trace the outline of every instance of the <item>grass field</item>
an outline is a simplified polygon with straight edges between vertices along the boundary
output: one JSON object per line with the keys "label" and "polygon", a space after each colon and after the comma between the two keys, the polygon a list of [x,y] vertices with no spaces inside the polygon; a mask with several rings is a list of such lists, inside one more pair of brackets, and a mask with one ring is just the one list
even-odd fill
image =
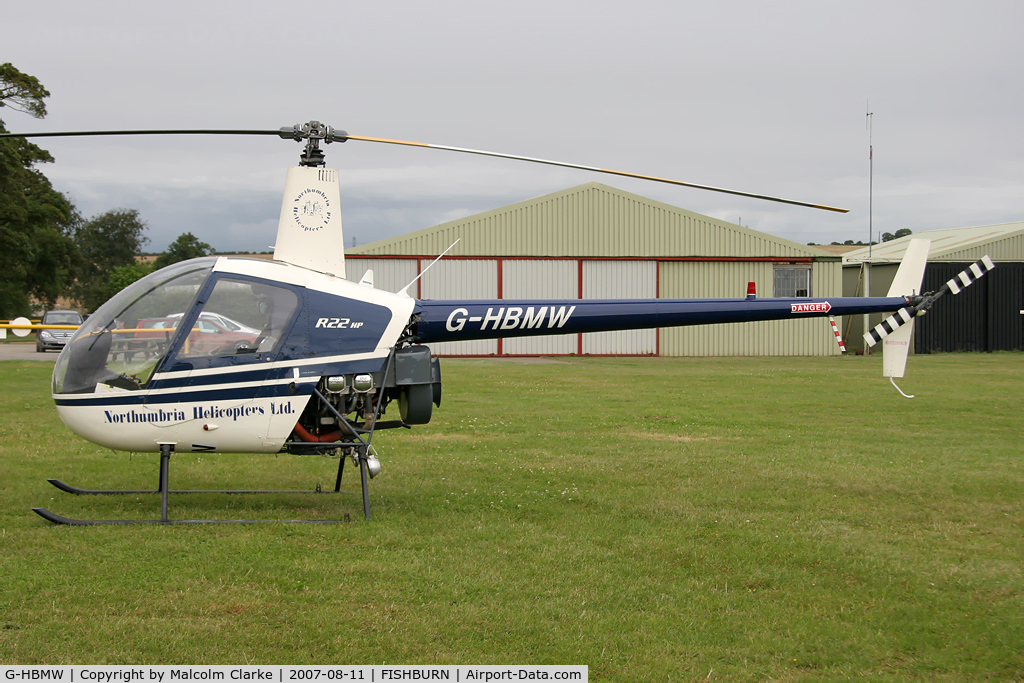
{"label": "grass field", "polygon": [[[62,426],[48,396],[49,363],[0,363],[0,660],[4,663],[292,663],[588,664],[592,680],[788,679],[853,677],[960,679],[1024,677],[1024,486],[1021,407],[1024,403],[1024,354],[955,354],[912,357],[904,389],[918,398],[906,401],[881,376],[880,358],[568,359],[546,365],[498,360],[445,360],[443,406],[428,426],[377,435],[384,471],[370,486],[374,520],[363,523],[359,495],[171,496],[171,518],[354,518],[354,524],[67,528],[51,526],[28,510],[38,505],[72,517],[159,519],[159,497],[74,497],[48,486],[47,476],[88,487],[156,488],[158,456],[112,453],[80,440]],[[332,487],[336,461],[318,457],[176,454],[171,461],[171,487]],[[359,491],[349,468],[343,488]]]}

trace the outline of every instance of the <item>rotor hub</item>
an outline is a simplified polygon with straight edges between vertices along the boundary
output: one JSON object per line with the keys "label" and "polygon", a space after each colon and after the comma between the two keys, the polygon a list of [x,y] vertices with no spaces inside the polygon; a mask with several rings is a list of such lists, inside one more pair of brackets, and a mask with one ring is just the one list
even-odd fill
{"label": "rotor hub", "polygon": [[346,131],[336,130],[328,125],[313,120],[303,124],[296,124],[291,127],[281,127],[279,134],[282,139],[292,139],[299,141],[305,140],[306,144],[300,157],[300,166],[311,167],[320,167],[325,166],[325,154],[320,148],[320,142],[322,141],[328,144],[335,141],[344,142],[348,139]]}

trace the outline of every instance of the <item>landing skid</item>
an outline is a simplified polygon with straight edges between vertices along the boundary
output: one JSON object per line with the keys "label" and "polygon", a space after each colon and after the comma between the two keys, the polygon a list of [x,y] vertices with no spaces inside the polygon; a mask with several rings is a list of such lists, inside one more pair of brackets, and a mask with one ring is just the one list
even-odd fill
{"label": "landing skid", "polygon": [[[263,494],[286,493],[309,494],[332,493],[342,493],[351,494],[351,491],[341,491],[337,488],[333,490],[326,490],[319,487],[314,490],[294,490],[290,489],[284,490],[170,490],[169,493],[174,494],[210,493],[225,494]],[[78,488],[65,483],[58,479],[48,479],[47,481],[60,490],[76,495],[121,495],[144,494],[157,494],[162,492],[158,489],[152,490],[98,490]]]}
{"label": "landing skid", "polygon": [[[76,495],[106,495],[161,494],[161,520],[83,520],[70,518],[55,514],[44,508],[32,508],[33,511],[48,521],[56,524],[78,526],[108,525],[159,524],[254,524],[268,522],[326,524],[351,521],[347,512],[342,520],[171,520],[168,516],[168,494],[198,493],[247,494],[287,493],[347,493],[340,490],[346,455],[341,455],[335,488],[332,492],[319,488],[307,491],[297,490],[170,490],[168,484],[168,475],[170,455],[173,450],[173,444],[161,444],[161,455],[159,488],[155,490],[101,490],[83,489],[71,486],[57,479],[47,479],[50,483],[60,490]],[[370,520],[367,469],[367,451],[365,447],[354,446],[355,458],[359,463],[365,519]]]}
{"label": "landing skid", "polygon": [[32,510],[48,521],[56,524],[76,526],[109,525],[129,525],[148,524],[161,525],[165,524],[174,525],[199,524],[255,524],[272,522],[284,523],[330,524],[351,521],[347,512],[342,520],[83,520],[64,517],[51,512],[44,508],[32,508]]}

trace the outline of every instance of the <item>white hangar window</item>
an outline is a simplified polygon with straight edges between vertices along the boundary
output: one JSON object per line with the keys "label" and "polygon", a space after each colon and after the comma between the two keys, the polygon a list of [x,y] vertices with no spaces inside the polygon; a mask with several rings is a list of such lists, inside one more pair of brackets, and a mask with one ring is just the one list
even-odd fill
{"label": "white hangar window", "polygon": [[811,281],[811,265],[774,265],[773,270],[773,297],[780,298],[807,297],[812,296]]}

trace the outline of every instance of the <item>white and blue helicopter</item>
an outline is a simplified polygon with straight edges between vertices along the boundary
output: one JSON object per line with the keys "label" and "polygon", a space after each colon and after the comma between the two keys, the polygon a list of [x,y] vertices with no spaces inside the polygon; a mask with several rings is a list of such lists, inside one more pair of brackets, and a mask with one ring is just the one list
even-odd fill
{"label": "white and blue helicopter", "polygon": [[[955,294],[994,267],[987,255],[933,294],[920,292],[929,247],[927,240],[914,240],[886,297],[774,298],[607,300],[417,300],[404,289],[396,293],[375,289],[369,270],[359,283],[346,280],[338,173],[325,167],[320,144],[352,140],[432,148],[583,169],[840,212],[836,208],[637,174],[494,152],[352,135],[315,121],[277,130],[115,131],[2,135],[6,137],[156,134],[270,134],[306,142],[299,165],[288,170],[273,261],[227,256],[193,259],[163,268],[130,285],[96,310],[67,343],[53,368],[52,393],[60,418],[73,432],[96,444],[120,451],[161,453],[159,488],[152,491],[83,490],[51,478],[56,487],[74,494],[161,493],[161,520],[83,520],[66,518],[39,507],[33,510],[54,524],[94,524],[251,522],[255,520],[170,520],[167,512],[170,492],[167,476],[172,452],[341,454],[334,492],[339,492],[346,459],[351,457],[360,470],[364,517],[370,518],[368,480],[381,471],[371,440],[376,430],[426,424],[441,401],[441,367],[425,343],[887,312],[895,313],[865,336],[867,344],[885,343],[884,376],[903,377],[913,320],[949,290]],[[269,491],[223,491],[227,493],[265,493]]]}

